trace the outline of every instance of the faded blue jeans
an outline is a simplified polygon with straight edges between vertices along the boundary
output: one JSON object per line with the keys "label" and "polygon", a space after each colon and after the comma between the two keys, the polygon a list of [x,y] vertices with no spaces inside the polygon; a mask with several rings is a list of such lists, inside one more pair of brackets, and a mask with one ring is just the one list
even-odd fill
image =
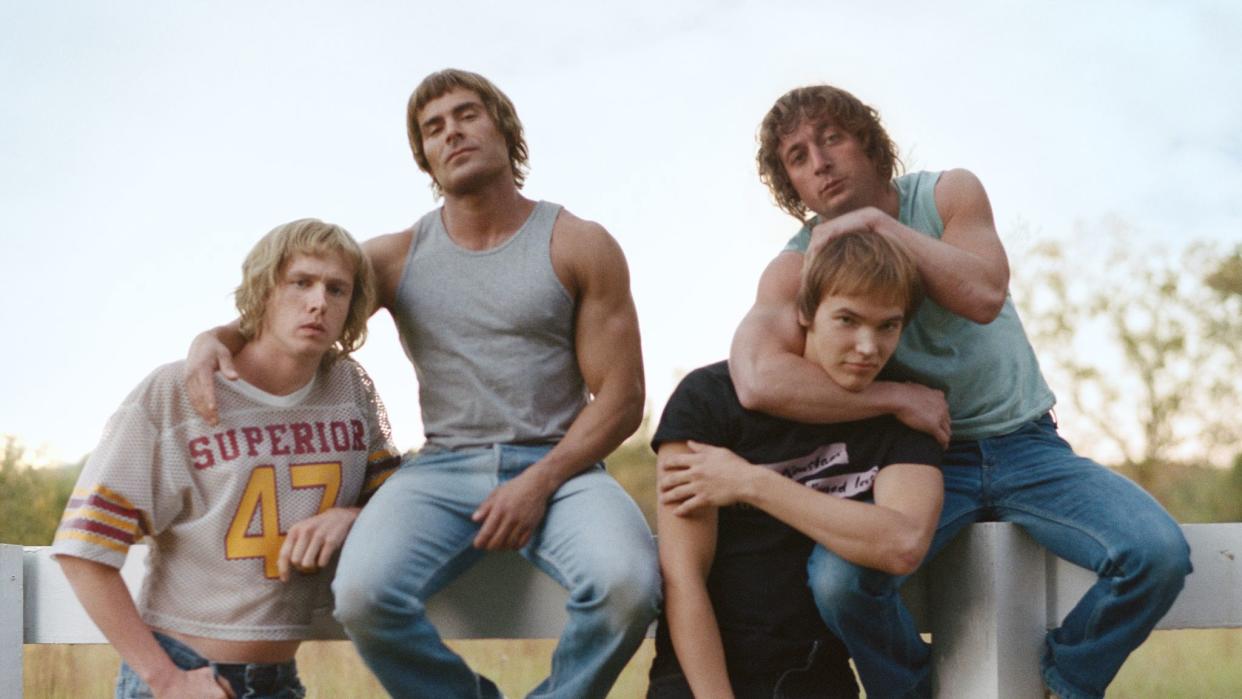
{"label": "faded blue jeans", "polygon": [[[393,697],[491,698],[500,696],[493,682],[476,674],[445,645],[426,615],[425,602],[485,554],[471,545],[480,525],[470,520],[473,512],[494,489],[519,474],[551,450],[549,446],[496,445],[490,448],[420,455],[389,478],[359,515],[342,551],[334,584],[336,614],[369,667]],[[549,501],[544,521],[521,554],[569,591],[567,608],[569,619],[552,658],[552,672],[529,696],[574,698],[604,697],[638,646],[658,611],[661,589],[655,542],[635,502],[598,463],[564,483]]]}
{"label": "faded blue jeans", "polygon": [[[211,665],[217,676],[222,677],[229,683],[238,699],[300,699],[306,696],[306,691],[299,679],[294,662],[267,664],[250,664],[216,663],[209,661],[187,645],[165,634],[155,632],[156,639],[174,664],[182,670],[193,670]],[[153,694],[150,688],[127,663],[122,662],[114,695],[115,699],[153,699]]]}
{"label": "faded blue jeans", "polygon": [[[1041,668],[1046,687],[1065,699],[1100,698],[1130,652],[1140,645],[1173,603],[1191,569],[1188,546],[1177,524],[1152,497],[1132,482],[1084,457],[1077,456],[1060,436],[1050,415],[1045,415],[1010,434],[985,439],[953,441],[944,457],[945,502],[927,561],[968,524],[981,521],[1009,521],[1022,526],[1036,541],[1062,558],[1097,573],[1100,577],[1058,627],[1047,634]],[[868,695],[886,697],[930,695],[930,653],[897,592],[903,580],[849,563],[818,546],[808,565],[809,579],[821,615],[850,651]]]}

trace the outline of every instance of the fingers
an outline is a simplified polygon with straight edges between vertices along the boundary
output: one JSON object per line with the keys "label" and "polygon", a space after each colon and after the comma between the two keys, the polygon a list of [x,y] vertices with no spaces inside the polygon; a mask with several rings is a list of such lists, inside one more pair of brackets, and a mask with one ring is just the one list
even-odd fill
{"label": "fingers", "polygon": [[278,555],[277,568],[278,566],[278,577],[283,582],[288,582],[289,578],[289,570],[292,547],[293,532],[290,533],[283,542]]}
{"label": "fingers", "polygon": [[216,355],[220,373],[226,378],[230,380],[235,380],[240,377],[235,367],[232,354],[227,349],[222,347],[220,352]]}

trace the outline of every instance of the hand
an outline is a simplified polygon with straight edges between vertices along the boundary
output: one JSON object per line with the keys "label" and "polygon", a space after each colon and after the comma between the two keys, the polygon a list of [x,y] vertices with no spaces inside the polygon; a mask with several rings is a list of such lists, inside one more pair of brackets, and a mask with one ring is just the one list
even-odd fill
{"label": "hand", "polygon": [[554,489],[548,487],[529,468],[525,472],[493,490],[472,516],[473,521],[482,525],[473,543],[476,548],[488,550],[520,549],[527,544],[546,513],[547,501]]}
{"label": "hand", "polygon": [[227,681],[216,675],[212,667],[208,666],[188,671],[179,670],[168,676],[167,681],[157,686],[151,685],[152,692],[156,699],[237,699]]}
{"label": "hand", "polygon": [[873,226],[878,217],[890,218],[887,214],[875,207],[864,207],[819,223],[812,229],[807,251],[804,256],[804,270],[815,255],[827,242],[838,236],[848,232],[863,230],[874,230]]}
{"label": "hand", "polygon": [[687,445],[691,452],[660,454],[658,461],[658,487],[660,504],[675,506],[674,514],[681,516],[690,515],[705,507],[723,507],[743,500],[752,487],[753,479],[762,472],[753,465],[727,449],[689,441]]}
{"label": "hand", "polygon": [[191,405],[198,414],[212,426],[218,425],[218,411],[215,397],[214,374],[218,369],[223,376],[230,380],[236,380],[239,376],[234,366],[231,352],[215,335],[213,330],[198,334],[191,345],[183,371],[183,376]]}
{"label": "hand", "polygon": [[897,399],[897,408],[893,414],[902,423],[915,430],[927,433],[937,440],[943,448],[947,448],[951,437],[951,419],[946,398],[942,391],[915,383],[892,384],[900,393]]}
{"label": "hand", "polygon": [[359,512],[359,508],[331,508],[318,515],[295,524],[288,532],[279,552],[278,569],[280,580],[286,583],[290,577],[290,567],[304,574],[311,574],[328,565],[343,543]]}

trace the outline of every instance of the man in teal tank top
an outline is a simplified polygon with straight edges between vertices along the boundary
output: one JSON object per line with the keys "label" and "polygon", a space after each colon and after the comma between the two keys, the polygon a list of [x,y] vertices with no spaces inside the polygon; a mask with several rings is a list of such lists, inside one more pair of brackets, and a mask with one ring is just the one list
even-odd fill
{"label": "man in teal tank top", "polygon": [[[992,520],[1015,522],[1055,554],[1101,575],[1059,628],[1048,632],[1040,667],[1048,689],[1065,698],[1100,697],[1124,661],[1171,606],[1190,570],[1189,549],[1178,527],[1156,501],[1130,481],[1075,453],[1058,435],[1050,410],[1054,403],[1008,293],[1009,263],[996,231],[988,198],[980,181],[965,169],[897,175],[895,148],[873,109],[841,89],[825,85],[795,89],[779,98],[760,127],[759,173],[780,207],[804,225],[762,275],[756,302],[735,334],[729,369],[744,406],[797,421],[835,423],[889,414],[947,444],[943,465],[946,498],[929,559],[968,523]],[[843,391],[801,358],[804,339],[794,304],[805,254],[842,232],[866,229],[892,238],[913,253],[928,297],[903,334],[886,378],[857,393]],[[902,580],[831,556],[811,564],[809,578],[820,614],[850,650],[869,696],[928,696],[931,690],[929,652],[895,593]]]}
{"label": "man in teal tank top", "polygon": [[[407,105],[407,131],[414,158],[445,202],[406,230],[367,241],[363,247],[376,272],[379,305],[390,311],[418,377],[426,445],[387,480],[361,513],[343,549],[334,584],[336,614],[366,662],[391,696],[496,699],[499,689],[445,645],[426,615],[426,600],[491,550],[516,550],[569,591],[568,622],[552,658],[552,674],[530,693],[531,698],[604,698],[659,610],[660,579],[653,537],[638,508],[600,462],[639,426],[644,408],[644,381],[637,321],[624,254],[606,230],[555,205],[521,196],[527,156],[522,126],[508,97],[481,75],[452,69],[428,75],[416,88]],[[226,327],[201,335],[190,352],[190,387],[210,387],[216,363],[227,376],[237,344],[233,329]],[[203,389],[200,412],[211,418],[213,398]]]}

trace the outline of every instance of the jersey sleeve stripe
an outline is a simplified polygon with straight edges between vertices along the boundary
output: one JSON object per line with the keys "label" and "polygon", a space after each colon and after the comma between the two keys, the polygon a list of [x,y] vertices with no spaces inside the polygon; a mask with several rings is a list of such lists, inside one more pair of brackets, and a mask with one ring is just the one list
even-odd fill
{"label": "jersey sleeve stripe", "polygon": [[114,528],[135,537],[139,534],[140,526],[138,522],[132,519],[112,517],[107,513],[86,508],[79,508],[75,510],[67,510],[61,522],[62,526],[79,519],[91,520]]}
{"label": "jersey sleeve stripe", "polygon": [[59,541],[72,539],[103,547],[122,554],[127,554],[129,546],[105,537],[94,534],[90,532],[73,529],[62,529],[57,532],[55,539]]}
{"label": "jersey sleeve stripe", "polygon": [[133,544],[136,539],[134,534],[86,517],[78,517],[62,524],[62,529],[69,531],[86,531],[115,540],[127,546]]}
{"label": "jersey sleeve stripe", "polygon": [[363,489],[364,494],[369,494],[375,492],[395,471],[395,469],[389,469],[369,477],[366,482]]}

